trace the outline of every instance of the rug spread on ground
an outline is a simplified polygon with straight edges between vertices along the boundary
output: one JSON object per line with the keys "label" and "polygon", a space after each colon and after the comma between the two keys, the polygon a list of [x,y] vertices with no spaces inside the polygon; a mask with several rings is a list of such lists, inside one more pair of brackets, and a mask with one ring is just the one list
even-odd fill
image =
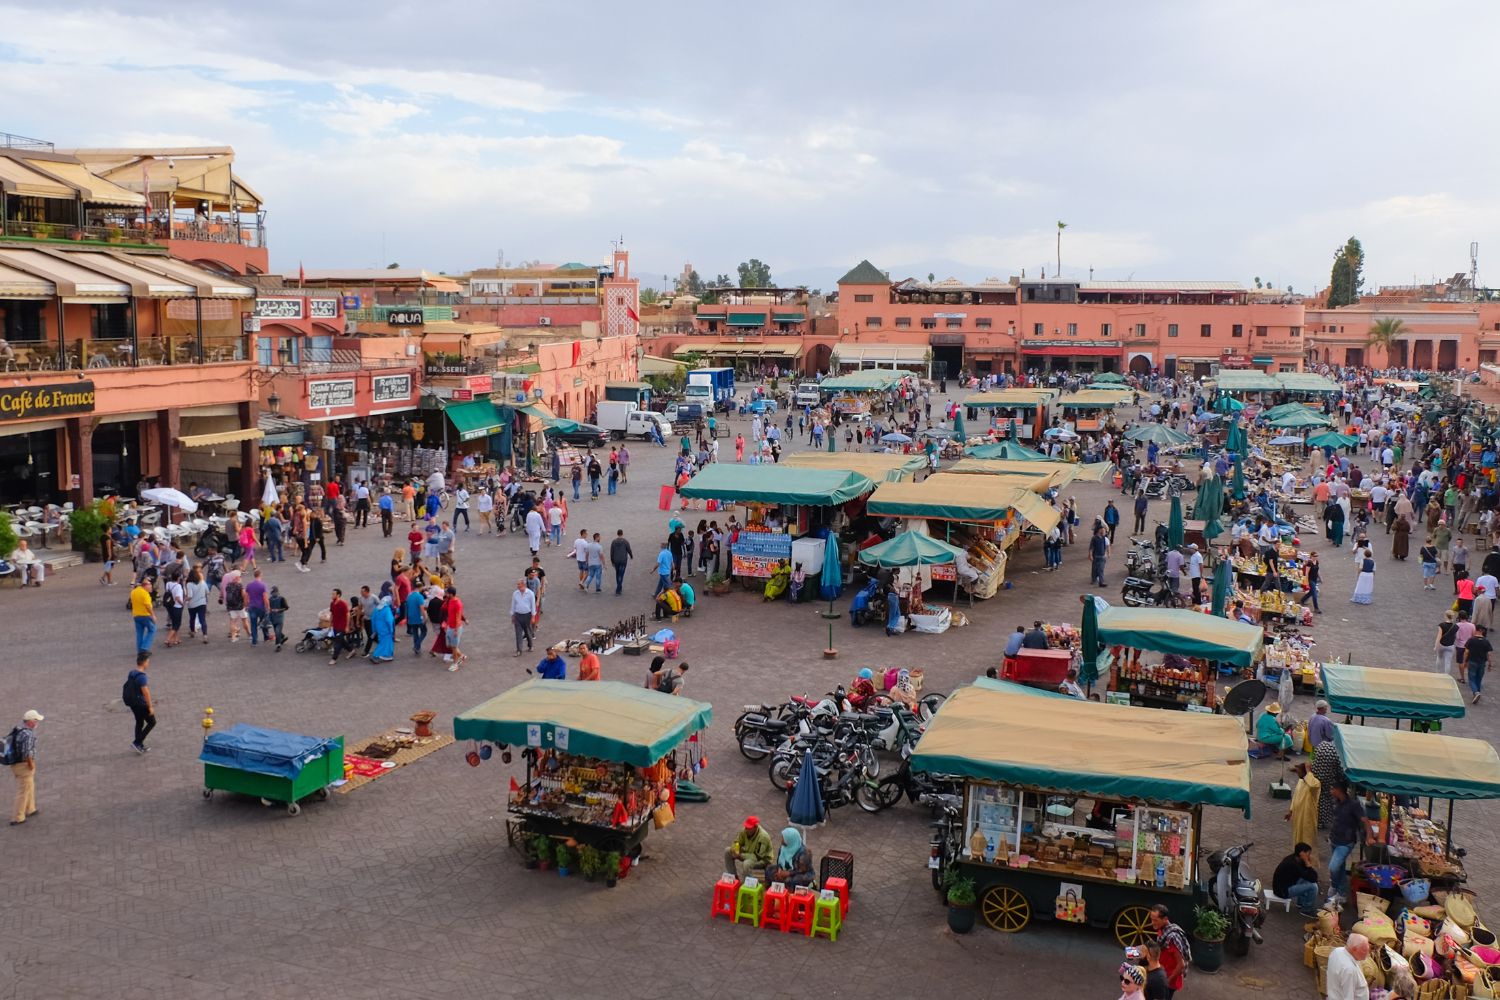
{"label": "rug spread on ground", "polygon": [[344,783],[334,788],[337,793],[345,794],[453,743],[453,736],[438,733],[428,738],[417,738],[397,727],[373,737],[348,743],[350,750],[345,753],[345,761],[348,777]]}

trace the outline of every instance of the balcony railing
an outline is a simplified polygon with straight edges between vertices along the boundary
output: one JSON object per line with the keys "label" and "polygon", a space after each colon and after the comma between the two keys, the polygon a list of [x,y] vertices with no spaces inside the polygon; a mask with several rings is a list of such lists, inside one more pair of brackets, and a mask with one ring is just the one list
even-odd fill
{"label": "balcony railing", "polygon": [[172,221],[170,228],[162,222],[152,222],[152,231],[160,239],[211,243],[258,248],[266,247],[264,228],[260,226],[236,224],[232,222],[212,223]]}
{"label": "balcony railing", "polygon": [[328,357],[320,357],[308,351],[298,362],[292,362],[283,355],[279,355],[276,364],[269,364],[263,357],[259,363],[262,368],[274,368],[280,373],[295,375],[315,375],[416,367],[418,363],[416,358],[365,358],[358,351],[343,349],[334,349]]}
{"label": "balcony railing", "polygon": [[38,371],[77,371],[122,367],[126,368],[207,364],[246,360],[247,340],[242,334],[229,335],[204,335],[201,354],[196,337],[143,338],[133,347],[129,338],[85,339],[70,341],[66,350],[59,349],[55,343],[10,343],[0,350],[0,371],[13,372]]}
{"label": "balcony railing", "polygon": [[9,219],[0,221],[0,236],[11,239],[16,237],[42,240],[81,241],[120,244],[149,245],[154,243],[152,231],[142,227],[117,225],[97,225],[77,226],[60,223],[36,222]]}

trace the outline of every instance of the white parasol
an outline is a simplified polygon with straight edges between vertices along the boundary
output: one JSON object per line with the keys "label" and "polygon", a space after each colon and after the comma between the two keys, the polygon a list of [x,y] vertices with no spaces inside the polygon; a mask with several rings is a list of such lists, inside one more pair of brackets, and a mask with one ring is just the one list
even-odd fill
{"label": "white parasol", "polygon": [[265,505],[275,505],[280,502],[276,484],[273,476],[267,475],[262,497],[262,503]]}
{"label": "white parasol", "polygon": [[140,499],[153,503],[180,509],[189,514],[198,512],[198,504],[184,493],[174,488],[159,487],[143,490]]}

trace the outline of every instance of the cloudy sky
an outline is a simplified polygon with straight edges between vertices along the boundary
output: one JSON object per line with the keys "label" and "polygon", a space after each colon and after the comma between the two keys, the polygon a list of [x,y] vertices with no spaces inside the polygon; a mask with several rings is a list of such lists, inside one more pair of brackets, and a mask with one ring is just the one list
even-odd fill
{"label": "cloudy sky", "polygon": [[1325,283],[1333,250],[1353,233],[1365,242],[1370,282],[1407,283],[1468,269],[1468,250],[1500,256],[1500,131],[1492,127],[1500,93],[1487,47],[1500,33],[1500,6],[1456,3],[1154,2],[985,3],[535,4],[441,0],[160,4],[121,0],[96,8],[60,0],[0,0],[0,129],[68,145],[233,145],[239,171],[265,198],[275,268],[402,265],[452,271],[508,260],[599,261],[622,234],[641,278],[676,272],[690,260],[706,278],[752,256],[769,262],[777,279],[825,286],[864,256],[899,277],[930,272],[969,278],[1054,270],[1056,222],[1064,220],[1063,273],[1076,276],[1265,280],[1307,292]]}

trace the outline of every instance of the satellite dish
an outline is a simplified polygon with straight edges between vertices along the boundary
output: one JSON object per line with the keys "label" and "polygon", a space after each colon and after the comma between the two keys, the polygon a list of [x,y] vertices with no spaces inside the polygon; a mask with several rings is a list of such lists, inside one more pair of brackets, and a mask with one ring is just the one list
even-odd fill
{"label": "satellite dish", "polygon": [[1245,715],[1265,700],[1270,690],[1267,685],[1257,679],[1250,679],[1239,684],[1230,690],[1221,703],[1224,714],[1237,717]]}

